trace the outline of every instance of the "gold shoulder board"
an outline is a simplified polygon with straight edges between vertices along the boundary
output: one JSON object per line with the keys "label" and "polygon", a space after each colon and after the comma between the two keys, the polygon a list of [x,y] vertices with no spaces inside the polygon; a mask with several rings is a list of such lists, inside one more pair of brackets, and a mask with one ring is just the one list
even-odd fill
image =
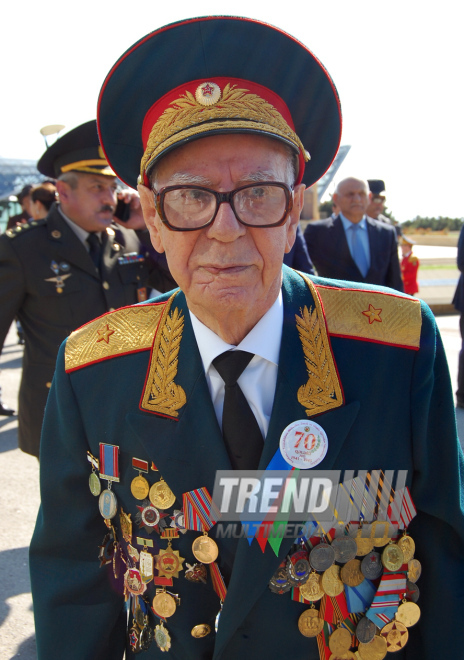
{"label": "gold shoulder board", "polygon": [[71,334],[66,342],[65,355],[65,369],[68,373],[94,363],[114,357],[151,349],[157,326],[166,304],[165,302],[142,305],[136,305],[122,308],[104,315],[83,326]]}
{"label": "gold shoulder board", "polygon": [[351,337],[363,340],[418,350],[420,345],[420,337],[422,320],[420,300],[398,294],[383,293],[378,291],[339,288],[317,285],[316,287],[321,299],[327,323],[329,334],[341,337]]}

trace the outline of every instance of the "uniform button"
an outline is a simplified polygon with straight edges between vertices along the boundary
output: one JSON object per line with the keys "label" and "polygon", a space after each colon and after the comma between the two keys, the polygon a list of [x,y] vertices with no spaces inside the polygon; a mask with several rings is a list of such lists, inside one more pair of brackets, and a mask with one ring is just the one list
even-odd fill
{"label": "uniform button", "polygon": [[106,230],[107,235],[109,236],[113,236],[115,235],[115,231],[110,227],[109,226]]}
{"label": "uniform button", "polygon": [[114,307],[110,307],[108,311],[113,312],[111,311],[115,311],[115,308]]}
{"label": "uniform button", "polygon": [[138,274],[136,278],[138,280],[140,280],[140,276]]}
{"label": "uniform button", "polygon": [[106,290],[108,290],[110,287],[109,283],[106,281],[105,280],[102,284],[102,287]]}
{"label": "uniform button", "polygon": [[47,382],[46,385],[47,388],[50,389],[52,384],[51,382]]}
{"label": "uniform button", "polygon": [[113,247],[114,251],[118,251],[122,248],[121,247],[119,244],[115,243],[114,242]]}
{"label": "uniform button", "polygon": [[61,236],[61,232],[58,230],[54,230],[51,232],[51,236],[56,239],[60,238]]}

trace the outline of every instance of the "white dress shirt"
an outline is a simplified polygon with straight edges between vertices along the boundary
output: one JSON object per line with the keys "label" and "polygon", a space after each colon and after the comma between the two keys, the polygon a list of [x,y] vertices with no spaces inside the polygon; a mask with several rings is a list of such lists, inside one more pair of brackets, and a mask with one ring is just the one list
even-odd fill
{"label": "white dress shirt", "polygon": [[195,336],[205,372],[206,378],[219,425],[222,430],[222,417],[224,398],[224,382],[212,363],[217,356],[229,350],[243,350],[255,355],[237,381],[255,416],[264,438],[267,433],[275,394],[283,321],[283,306],[282,293],[278,297],[272,306],[242,341],[238,346],[231,345],[222,340],[219,336],[207,327],[190,311],[190,315]]}

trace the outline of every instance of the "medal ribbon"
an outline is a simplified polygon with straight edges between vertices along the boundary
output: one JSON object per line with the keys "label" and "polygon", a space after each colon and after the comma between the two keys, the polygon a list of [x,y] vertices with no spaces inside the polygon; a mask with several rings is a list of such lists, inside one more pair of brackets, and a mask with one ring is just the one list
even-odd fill
{"label": "medal ribbon", "polygon": [[100,443],[100,478],[110,481],[114,481],[119,482],[120,478],[119,471],[119,464],[118,460],[119,456],[119,448],[120,447],[103,443]]}
{"label": "medal ribbon", "polygon": [[140,472],[148,473],[149,468],[148,465],[148,461],[144,461],[144,460],[133,457],[132,460],[132,467]]}
{"label": "medal ribbon", "polygon": [[217,563],[214,562],[208,566],[210,566],[210,571],[212,583],[213,587],[221,602],[224,602],[227,592],[224,580]]}
{"label": "medal ribbon", "polygon": [[407,528],[412,519],[418,514],[415,507],[408,487],[397,491],[393,500],[388,508],[388,518],[394,522],[400,523],[399,527],[400,529]]}
{"label": "medal ribbon", "polygon": [[372,581],[365,578],[361,584],[356,587],[351,587],[345,584],[345,593],[348,612],[352,613],[363,612],[371,605],[376,593],[376,588]]}
{"label": "medal ribbon", "polygon": [[[384,568],[384,573],[382,577],[376,594],[369,609],[365,615],[380,628],[392,620],[398,609],[400,599],[400,595],[406,591],[406,572],[391,572]],[[407,570],[406,564],[401,567]]]}
{"label": "medal ribbon", "polygon": [[216,523],[219,519],[220,515],[217,509],[213,504],[211,496],[206,487],[204,487],[183,494],[184,525],[187,530],[202,531],[208,532]]}

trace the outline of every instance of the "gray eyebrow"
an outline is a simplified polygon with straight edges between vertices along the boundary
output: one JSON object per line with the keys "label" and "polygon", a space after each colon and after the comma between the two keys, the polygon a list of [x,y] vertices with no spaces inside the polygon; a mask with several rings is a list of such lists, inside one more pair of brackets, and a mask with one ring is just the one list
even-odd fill
{"label": "gray eyebrow", "polygon": [[[179,171],[174,173],[169,179],[168,185],[197,185],[211,188],[215,186],[212,181],[206,177],[200,175],[196,175],[186,172]],[[249,183],[272,181],[276,181],[276,173],[271,170],[260,170],[242,175],[236,185],[245,185]]]}

